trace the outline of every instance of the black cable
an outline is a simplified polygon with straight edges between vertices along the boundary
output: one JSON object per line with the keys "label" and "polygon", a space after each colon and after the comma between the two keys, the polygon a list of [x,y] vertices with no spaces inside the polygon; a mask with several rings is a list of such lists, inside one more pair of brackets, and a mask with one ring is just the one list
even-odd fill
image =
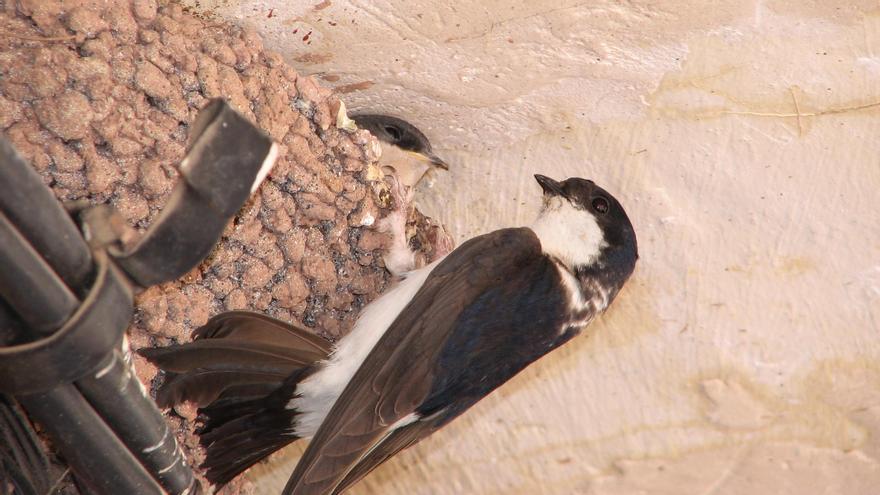
{"label": "black cable", "polygon": [[[117,349],[132,312],[131,282],[145,287],[182,276],[204,258],[219,238],[225,226],[271,169],[278,149],[269,138],[221,100],[214,100],[200,112],[190,131],[190,145],[180,166],[181,178],[161,214],[136,245],[123,250],[104,210],[95,207],[82,213],[84,237],[36,174],[0,136],[0,297],[0,324],[11,323],[0,332],[0,390],[14,393],[33,419],[41,423],[73,470],[74,476],[96,494],[149,494],[162,492],[156,479],[170,495],[196,494],[199,488],[159,410],[142,389]],[[19,318],[30,332],[10,331]],[[35,376],[30,368],[38,363],[44,372]]]}
{"label": "black cable", "polygon": [[4,214],[0,213],[0,287],[0,296],[8,302],[18,316],[39,336],[47,336],[62,326],[79,304],[77,298],[56,273],[31,246],[15,226],[10,223]]}
{"label": "black cable", "polygon": [[4,162],[0,168],[0,186],[2,190],[0,197],[0,209],[11,223],[15,225],[32,246],[60,277],[69,288],[88,288],[88,276],[92,266],[90,250],[75,224],[63,210],[49,188],[45,186],[37,172],[27,165],[13,149],[8,141],[0,138],[0,159]]}
{"label": "black cable", "polygon": [[86,486],[89,494],[126,495],[162,495],[163,491],[132,454],[119,440],[73,385],[63,385],[47,393],[16,397],[31,417],[43,427],[56,444],[63,458],[71,467],[77,480]]}
{"label": "black cable", "polygon": [[[145,390],[122,357],[120,352],[116,351],[110,355],[100,369],[78,381],[77,386],[88,401],[92,404],[125,444],[157,479],[165,489],[174,494],[191,493],[196,481],[178,449],[176,438],[161,415],[157,413],[153,400],[146,396]],[[127,400],[119,401],[120,395]]]}

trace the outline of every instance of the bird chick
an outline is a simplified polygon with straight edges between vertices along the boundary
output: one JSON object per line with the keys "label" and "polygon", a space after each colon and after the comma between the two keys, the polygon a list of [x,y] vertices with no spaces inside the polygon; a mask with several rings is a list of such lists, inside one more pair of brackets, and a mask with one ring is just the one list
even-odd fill
{"label": "bird chick", "polygon": [[[416,268],[416,255],[410,247],[406,227],[415,193],[416,186],[430,176],[433,170],[438,169],[448,170],[448,165],[434,153],[430,142],[420,130],[405,120],[395,117],[379,114],[360,114],[351,117],[360,128],[368,130],[378,139],[381,149],[378,165],[386,175],[393,206],[392,211],[378,223],[378,227],[381,231],[391,233],[391,248],[385,254],[383,260],[387,269],[396,277]],[[442,245],[440,251],[447,252],[447,248]]]}
{"label": "bird chick", "polygon": [[362,114],[351,116],[359,128],[366,129],[379,140],[381,149],[379,164],[387,172],[393,170],[402,185],[411,188],[424,179],[429,172],[436,168],[448,170],[448,165],[434,153],[430,142],[420,130],[405,120],[391,116],[379,114]]}

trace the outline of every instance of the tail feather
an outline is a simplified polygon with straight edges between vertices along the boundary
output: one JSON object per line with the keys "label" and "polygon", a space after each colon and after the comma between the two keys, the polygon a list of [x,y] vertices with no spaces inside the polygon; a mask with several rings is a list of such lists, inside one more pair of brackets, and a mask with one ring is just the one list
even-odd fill
{"label": "tail feather", "polygon": [[320,354],[328,354],[332,344],[325,339],[313,333],[282,321],[261,314],[244,311],[231,311],[217,315],[209,320],[205,325],[195,330],[193,335],[194,339],[223,339],[230,338],[240,340],[257,341],[305,350],[309,349]]}
{"label": "tail feather", "polygon": [[258,399],[234,403],[221,407],[217,402],[201,410],[203,417],[203,427],[200,433],[200,439],[206,450],[206,459],[202,466],[206,471],[206,476],[213,484],[223,485],[257,462],[299,438],[293,432],[297,411],[286,407],[287,403],[292,395],[297,383],[309,373],[305,368],[295,372],[287,378],[283,384],[264,397]]}
{"label": "tail feather", "polygon": [[285,375],[273,372],[264,372],[248,370],[223,370],[197,369],[192,371],[173,377],[157,391],[156,402],[161,407],[169,407],[187,401],[201,407],[205,407],[215,402],[222,396],[232,396],[227,392],[251,385],[264,385],[276,388]]}
{"label": "tail feather", "polygon": [[250,466],[299,438],[291,430],[291,426],[295,418],[296,412],[291,410],[275,410],[262,410],[246,416],[235,418],[201,435],[201,441],[206,450],[206,458],[202,466],[210,482],[220,485],[227,483]]}
{"label": "tail feather", "polygon": [[279,385],[294,372],[326,358],[330,351],[331,343],[308,331],[269,317],[250,312],[237,311],[216,315],[203,326],[195,330],[193,342],[164,348],[140,349],[139,353],[162,369],[173,374],[167,377],[157,395],[157,402],[164,408],[187,400],[203,408],[221,397],[230,398],[236,387]]}
{"label": "tail feather", "polygon": [[216,400],[211,403],[211,408],[224,408],[237,404],[263,398],[275,391],[278,387],[277,381],[232,385],[227,388]]}
{"label": "tail feather", "polygon": [[312,365],[328,356],[331,346],[329,342],[303,329],[254,313],[235,311],[216,316],[194,332],[194,342],[160,349],[142,349],[140,353],[168,373],[164,382],[157,392],[157,401],[162,407],[188,401],[199,405],[200,441],[206,450],[206,458],[202,466],[210,482],[220,485],[225,484],[255,463],[298,438],[293,432],[297,411],[285,407],[295,392],[297,383],[312,371]]}
{"label": "tail feather", "polygon": [[237,368],[251,366],[262,368],[275,367],[288,369],[307,365],[325,356],[327,352],[314,351],[310,346],[306,349],[290,347],[283,343],[273,344],[247,340],[246,338],[221,337],[211,337],[191,342],[185,345],[162,348],[143,349],[142,354],[162,368],[172,372],[181,373],[195,369],[208,367]]}
{"label": "tail feather", "polygon": [[206,478],[213,484],[219,486],[224,485],[255,464],[294,441],[299,437],[280,434],[262,435],[252,439],[239,450],[224,450],[219,454],[209,455],[202,467],[205,471]]}
{"label": "tail feather", "polygon": [[[230,435],[239,430],[247,431],[247,425],[244,421],[251,421],[250,425],[258,424],[265,425],[252,418],[282,416],[289,422],[282,424],[288,428],[293,422],[296,411],[286,407],[295,392],[297,384],[311,372],[311,368],[301,368],[290,374],[280,385],[276,383],[273,388],[264,394],[255,397],[257,387],[265,385],[268,389],[268,384],[257,385],[254,389],[249,389],[243,386],[230,389],[216,401],[205,407],[199,408],[202,425],[199,431],[206,445],[222,435]],[[213,437],[215,430],[225,426],[229,426],[223,433]],[[239,389],[243,394],[232,393]],[[241,425],[240,429],[235,427]]]}

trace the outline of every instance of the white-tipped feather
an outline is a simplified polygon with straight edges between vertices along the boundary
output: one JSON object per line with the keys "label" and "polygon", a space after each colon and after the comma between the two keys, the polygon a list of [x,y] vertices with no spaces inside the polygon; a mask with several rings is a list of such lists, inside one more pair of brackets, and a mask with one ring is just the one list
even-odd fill
{"label": "white-tipped feather", "polygon": [[[350,464],[345,474],[338,479],[340,484],[357,465],[368,456],[386,441],[394,431],[417,421],[421,418],[417,413],[410,413],[393,424],[385,431],[384,435],[369,448],[361,454],[357,461]],[[334,489],[338,487],[337,484]]]}
{"label": "white-tipped feather", "polygon": [[569,299],[569,305],[572,312],[579,312],[586,308],[588,303],[585,299],[579,283],[574,275],[564,266],[560,263],[556,262],[556,267],[562,280],[564,287]]}
{"label": "white-tipped feather", "polygon": [[330,357],[320,365],[320,369],[297,385],[296,396],[288,403],[288,408],[299,410],[295,434],[301,437],[312,437],[340,394],[380,338],[422,286],[430,273],[440,260],[429,265],[408,274],[402,282],[365,308],[351,332],[338,343]]}

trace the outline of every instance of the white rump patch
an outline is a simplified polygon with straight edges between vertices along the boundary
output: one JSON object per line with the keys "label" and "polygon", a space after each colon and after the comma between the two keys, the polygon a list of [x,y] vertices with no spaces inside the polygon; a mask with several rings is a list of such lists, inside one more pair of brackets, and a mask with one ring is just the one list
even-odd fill
{"label": "white rump patch", "polygon": [[[288,403],[288,409],[297,409],[300,413],[296,421],[295,434],[300,437],[309,437],[313,436],[338,397],[381,337],[422,286],[430,272],[440,263],[440,259],[420,269],[409,273],[403,281],[367,306],[359,317],[352,331],[337,343],[330,357],[322,363],[320,369],[297,385],[295,398]],[[399,428],[404,423],[392,425]]]}

